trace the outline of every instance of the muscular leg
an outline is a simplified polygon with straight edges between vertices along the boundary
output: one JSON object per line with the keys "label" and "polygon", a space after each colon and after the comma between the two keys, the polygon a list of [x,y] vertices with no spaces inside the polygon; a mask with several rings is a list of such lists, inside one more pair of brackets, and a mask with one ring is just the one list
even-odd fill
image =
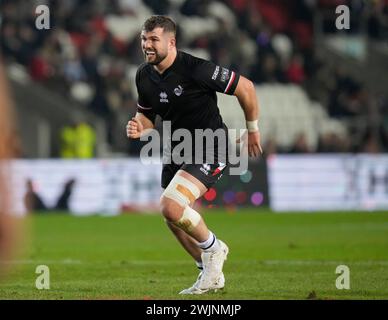
{"label": "muscular leg", "polygon": [[225,261],[229,250],[225,243],[217,239],[215,235],[209,231],[201,215],[191,207],[195,201],[205,193],[207,189],[204,184],[192,175],[183,170],[179,170],[171,181],[162,195],[161,200],[161,210],[169,226],[179,241],[186,250],[197,262],[201,262],[202,271],[199,275],[195,283],[189,288],[182,290],[179,294],[200,294],[224,288],[225,280],[222,270],[224,261]]}
{"label": "muscular leg", "polygon": [[[198,241],[191,236],[180,228],[175,225],[170,221],[166,219],[166,223],[169,228],[183,247],[193,258],[197,262],[201,262],[201,255],[202,251],[198,245]],[[200,186],[200,196],[202,196],[207,190],[204,185]],[[183,171],[181,171],[178,173],[184,176],[187,176],[187,173]],[[190,202],[190,206],[193,207],[194,201]],[[179,207],[179,211],[181,210]]]}
{"label": "muscular leg", "polygon": [[211,290],[217,290],[223,288],[225,283],[225,279],[222,271],[223,265],[229,250],[225,243],[217,239],[215,235],[209,231],[201,215],[191,207],[195,201],[206,192],[207,188],[196,178],[192,175],[180,169],[171,181],[162,195],[161,200],[161,210],[170,228],[187,252],[198,262],[202,262],[203,266],[203,270],[199,275],[194,285],[189,288],[182,290],[179,294],[200,294],[205,293]]}
{"label": "muscular leg", "polygon": [[188,173],[182,170],[179,170],[176,175],[185,178],[197,188],[197,194],[195,195],[189,190],[184,185],[180,191],[173,190],[174,192],[178,192],[182,198],[186,199],[186,205],[172,198],[164,193],[161,199],[161,211],[168,222],[178,228],[185,233],[193,238],[198,242],[206,241],[209,237],[209,231],[203,219],[199,214],[195,212],[197,220],[195,224],[192,224],[190,220],[186,221],[188,225],[186,223],[178,225],[177,223],[182,217],[185,210],[190,209],[189,205],[192,205],[196,199],[202,196],[208,189],[197,179]]}
{"label": "muscular leg", "polygon": [[202,251],[198,246],[198,242],[192,237],[176,226],[170,222],[166,220],[166,223],[169,228],[183,247],[193,258],[196,262],[201,262],[201,255]]}

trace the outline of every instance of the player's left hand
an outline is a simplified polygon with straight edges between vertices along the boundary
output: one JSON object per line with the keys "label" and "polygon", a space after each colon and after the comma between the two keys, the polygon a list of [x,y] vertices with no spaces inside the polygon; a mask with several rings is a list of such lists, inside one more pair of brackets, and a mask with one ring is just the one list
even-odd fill
{"label": "player's left hand", "polygon": [[263,152],[260,141],[260,132],[258,131],[254,132],[249,132],[248,135],[248,153],[250,157],[256,157],[262,154],[263,154]]}

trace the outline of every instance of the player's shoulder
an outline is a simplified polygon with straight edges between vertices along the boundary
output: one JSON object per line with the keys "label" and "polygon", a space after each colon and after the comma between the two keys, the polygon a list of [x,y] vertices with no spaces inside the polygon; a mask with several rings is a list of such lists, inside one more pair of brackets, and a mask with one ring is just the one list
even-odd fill
{"label": "player's shoulder", "polygon": [[183,51],[179,51],[179,52],[178,56],[181,62],[182,63],[189,66],[193,66],[205,61],[207,61],[199,57],[193,55],[189,53]]}
{"label": "player's shoulder", "polygon": [[208,69],[210,62],[204,59],[183,51],[179,51],[179,59],[180,63],[178,68],[176,68],[176,72],[179,72],[192,79],[196,79],[201,76],[201,75],[204,71]]}

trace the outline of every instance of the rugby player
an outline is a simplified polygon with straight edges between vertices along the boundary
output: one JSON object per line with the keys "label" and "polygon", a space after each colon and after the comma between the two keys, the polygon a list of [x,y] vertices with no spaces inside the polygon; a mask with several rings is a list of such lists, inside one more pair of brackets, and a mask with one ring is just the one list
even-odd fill
{"label": "rugby player", "polygon": [[[154,128],[156,115],[160,116],[163,121],[171,121],[171,130],[186,129],[194,136],[195,129],[221,130],[227,134],[227,128],[223,121],[218,108],[216,92],[236,96],[244,112],[248,131],[248,155],[255,157],[262,153],[258,126],[259,108],[255,88],[252,82],[236,72],[178,50],[176,46],[176,25],[171,18],[164,16],[153,16],[145,21],[141,33],[141,46],[146,60],[138,69],[136,75],[136,83],[138,94],[137,114],[128,122],[126,129],[127,136],[132,139],[137,139]],[[198,140],[193,145],[194,153],[212,153],[213,162],[208,162],[204,156],[202,163],[187,161],[181,163],[167,162],[163,164],[161,185],[164,190],[160,202],[161,211],[168,226],[183,247],[193,258],[201,271],[196,281],[191,287],[180,292],[182,294],[200,294],[224,288],[225,282],[223,266],[229,251],[228,246],[209,230],[203,218],[193,207],[194,202],[205,194],[209,188],[219,180],[228,164],[228,143],[214,142],[211,149],[206,143],[203,150],[196,149]],[[177,143],[172,142],[169,152],[171,156]]]}

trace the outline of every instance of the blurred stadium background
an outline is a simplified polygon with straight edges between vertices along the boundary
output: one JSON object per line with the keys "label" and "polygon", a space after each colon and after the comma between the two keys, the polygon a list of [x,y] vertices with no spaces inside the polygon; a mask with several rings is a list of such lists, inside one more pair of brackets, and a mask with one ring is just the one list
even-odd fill
{"label": "blurred stadium background", "polygon": [[[255,81],[261,108],[260,122],[265,158],[254,162],[244,176],[227,178],[205,197],[205,206],[270,206],[274,210],[361,209],[388,209],[388,174],[387,159],[384,155],[388,150],[388,100],[387,96],[388,46],[388,1],[297,0],[293,1],[240,0],[218,1],[185,0],[47,1],[2,1],[1,5],[1,46],[17,109],[18,133],[21,141],[20,158],[16,168],[21,177],[16,188],[19,199],[26,192],[25,181],[31,179],[30,187],[40,194],[47,206],[54,206],[64,184],[70,179],[75,179],[70,207],[75,213],[112,212],[152,203],[158,194],[159,166],[152,171],[137,163],[142,144],[138,141],[128,141],[124,133],[125,124],[136,111],[136,89],[134,83],[136,68],[143,60],[139,42],[139,30],[143,21],[152,14],[169,14],[179,24],[178,43],[179,48],[233,69]],[[236,99],[219,94],[219,104],[225,121],[230,128],[244,128],[244,120]],[[50,8],[50,30],[38,30],[35,25],[37,15],[34,8],[44,3]],[[336,30],[336,7],[343,4],[348,5],[351,13],[349,30]],[[54,159],[74,160],[62,162]],[[79,162],[77,158],[91,160]]]}
{"label": "blurred stadium background", "polygon": [[[223,177],[217,185],[208,192],[198,205],[204,209],[218,208],[217,212],[239,213],[294,212],[306,230],[290,224],[290,238],[305,234],[299,241],[312,244],[314,253],[295,255],[272,256],[282,243],[292,249],[298,246],[281,237],[274,228],[271,235],[258,225],[256,231],[268,235],[257,259],[273,258],[326,259],[336,259],[385,260],[379,265],[364,265],[366,271],[377,267],[375,285],[382,279],[377,276],[386,274],[387,257],[383,249],[387,242],[388,174],[388,0],[208,0],[66,0],[2,0],[0,5],[1,51],[16,108],[17,123],[15,135],[20,139],[19,157],[14,162],[13,187],[18,213],[26,212],[26,205],[37,211],[52,210],[80,215],[155,212],[160,194],[160,165],[145,166],[138,160],[142,143],[126,139],[125,124],[136,112],[136,90],[134,78],[137,67],[143,60],[139,39],[140,25],[152,14],[169,14],[178,24],[178,48],[236,70],[255,82],[261,109],[260,124],[264,157],[249,162],[249,169],[241,176]],[[318,215],[341,250],[328,256],[321,241],[313,242],[315,231],[325,239],[325,231],[299,214],[306,211],[379,211],[379,215],[339,217]],[[244,118],[236,99],[219,94],[219,107],[226,123],[230,128],[244,128]],[[64,220],[63,229],[52,219],[38,222],[40,248],[51,248],[50,237],[70,227]],[[50,8],[50,30],[37,30],[35,8],[43,3]],[[350,9],[350,30],[337,30],[335,9],[338,5],[347,5]],[[258,216],[257,220],[247,216],[240,221],[247,228],[268,220]],[[369,247],[362,247],[351,235],[358,230]],[[337,221],[357,223],[348,229],[335,229]],[[343,251],[343,246],[364,248],[363,254]],[[304,293],[283,293],[279,297],[303,297]],[[44,256],[57,259],[68,256],[54,253]],[[113,228],[123,237],[125,232],[118,225]],[[377,292],[375,297],[388,296],[385,290]],[[245,293],[239,297],[255,298],[254,293]],[[121,250],[118,242],[111,247]],[[336,230],[344,235],[336,238]],[[362,289],[356,297],[364,297]],[[258,239],[246,239],[247,243]]]}

